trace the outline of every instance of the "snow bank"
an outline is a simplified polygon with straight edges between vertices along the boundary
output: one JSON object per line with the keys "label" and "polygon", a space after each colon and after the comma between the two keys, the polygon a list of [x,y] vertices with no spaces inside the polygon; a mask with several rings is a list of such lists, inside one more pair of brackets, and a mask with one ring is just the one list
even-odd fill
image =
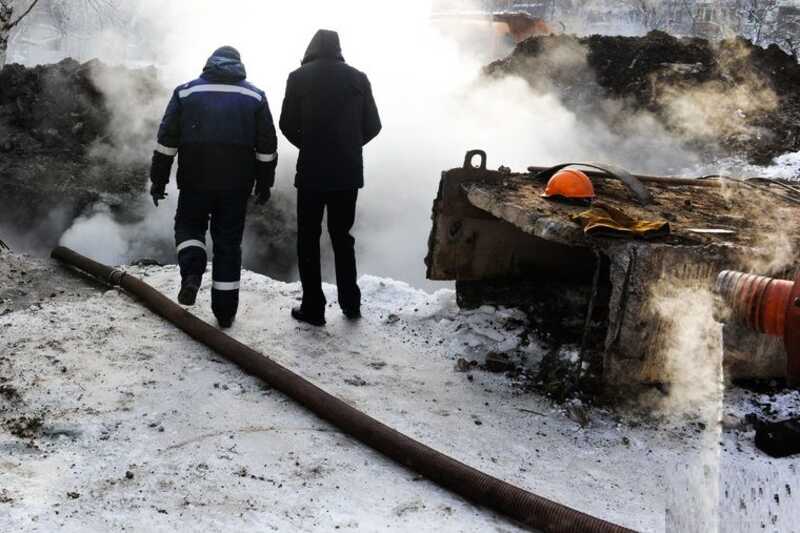
{"label": "snow bank", "polygon": [[774,179],[780,179],[800,181],[800,152],[794,152],[785,154],[775,159],[772,165],[767,167],[751,166],[747,166],[747,175],[759,176]]}
{"label": "snow bank", "polygon": [[[0,427],[0,531],[101,531],[131,529],[145,531],[328,531],[332,530],[449,532],[517,530],[500,517],[470,505],[369,450],[190,339],[118,291],[108,291],[79,301],[54,299],[0,317]],[[241,313],[230,334],[381,421],[457,459],[544,496],[640,531],[664,530],[664,493],[676,489],[664,484],[664,472],[680,468],[697,439],[691,428],[623,425],[613,414],[594,409],[582,425],[540,396],[520,393],[504,376],[482,372],[457,373],[452,359],[460,353],[526,349],[525,318],[515,311],[488,307],[464,313],[457,308],[453,291],[424,292],[392,280],[362,277],[364,320],[353,324],[337,310],[335,286],[324,286],[329,303],[327,328],[316,328],[293,322],[288,313],[300,296],[300,287],[244,272]],[[748,508],[750,519],[775,517],[774,527],[790,531],[800,486],[757,454],[747,434],[728,433],[725,456],[731,476],[744,460],[750,475],[760,477],[765,491],[782,490],[780,505],[767,497],[761,509]],[[128,270],[173,298],[179,286],[177,268],[137,267]],[[207,278],[193,312],[212,324]],[[750,498],[750,485],[730,484],[731,521],[736,514],[739,497]],[[28,434],[10,429],[24,417],[36,418]],[[785,406],[800,406],[799,396]]]}

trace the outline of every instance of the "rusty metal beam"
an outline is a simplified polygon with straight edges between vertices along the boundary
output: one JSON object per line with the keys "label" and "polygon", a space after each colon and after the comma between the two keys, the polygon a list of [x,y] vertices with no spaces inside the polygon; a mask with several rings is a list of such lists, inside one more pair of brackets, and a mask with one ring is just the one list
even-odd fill
{"label": "rusty metal beam", "polygon": [[[691,178],[671,177],[640,175],[633,174],[633,177],[644,183],[656,184],[667,186],[687,186],[698,187],[717,188],[721,186],[721,182],[715,180]],[[612,176],[604,172],[588,170],[582,170],[588,175],[593,178],[604,179],[612,179]],[[533,174],[540,174],[552,167],[547,167],[529,166],[528,171]]]}

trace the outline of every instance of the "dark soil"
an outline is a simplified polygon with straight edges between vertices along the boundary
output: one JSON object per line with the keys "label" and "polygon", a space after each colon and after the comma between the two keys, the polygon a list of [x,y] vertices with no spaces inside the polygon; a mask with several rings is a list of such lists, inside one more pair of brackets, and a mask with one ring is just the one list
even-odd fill
{"label": "dark soil", "polygon": [[[95,81],[101,77],[112,78],[131,91],[131,107],[162,95],[164,90],[158,82],[155,69],[131,70],[120,67],[110,67],[96,61],[81,64],[69,58],[57,64],[29,68],[16,64],[6,66],[0,73],[0,187],[0,225],[12,229],[34,245],[46,249],[55,244],[77,215],[101,200],[115,208],[130,206],[145,187],[148,161],[118,160],[92,155],[92,148],[103,144],[111,154],[125,147],[116,145],[124,140],[112,138],[109,129],[113,117],[107,99]],[[144,143],[145,139],[126,138],[125,143]],[[153,119],[152,130],[158,126]]]}
{"label": "dark soil", "polygon": [[38,436],[45,420],[39,416],[22,416],[20,417],[6,420],[4,425],[11,434],[21,439],[32,439]]}
{"label": "dark soil", "polygon": [[19,393],[16,388],[12,385],[8,383],[4,383],[5,378],[0,377],[0,399],[4,399],[8,402],[17,402],[21,399]]}
{"label": "dark soil", "polygon": [[[519,44],[510,57],[491,64],[485,69],[488,75],[521,75],[537,88],[546,83],[557,87],[566,104],[578,111],[590,111],[599,116],[606,112],[601,107],[604,99],[609,98],[624,102],[628,111],[651,111],[669,128],[675,130],[676,126],[665,105],[665,92],[711,89],[724,96],[750,83],[772,89],[778,96],[777,106],[767,112],[744,114],[742,127],[735,131],[722,128],[711,143],[708,138],[699,138],[686,131],[675,131],[684,137],[688,145],[711,156],[744,156],[753,163],[767,164],[776,156],[800,150],[800,65],[797,60],[774,45],[765,49],[738,38],[716,44],[697,38],[677,38],[662,32],[652,32],[644,37],[620,37],[596,35],[585,38],[563,35],[534,37]],[[564,50],[585,54],[585,62],[563,62]],[[618,116],[605,116],[612,123]]]}
{"label": "dark soil", "polygon": [[[521,392],[537,392],[559,403],[574,399],[590,400],[601,395],[602,353],[587,348],[583,361],[589,365],[579,373],[579,363],[564,356],[561,350],[577,350],[583,339],[587,304],[591,294],[591,287],[571,286],[555,282],[542,283],[537,280],[500,279],[474,282],[456,282],[459,307],[473,309],[485,304],[520,308],[527,314],[529,335],[548,347],[548,352],[538,364],[531,364],[524,358],[510,357],[504,354],[488,353],[483,364],[462,359],[457,362],[456,371],[469,372],[476,369],[497,373],[503,373],[510,378]],[[608,273],[606,268],[597,304],[589,330],[588,346],[602,346],[608,325],[608,308],[602,303],[609,301]]]}
{"label": "dark soil", "polygon": [[[106,127],[111,119],[111,113],[106,104],[106,97],[95,81],[100,76],[111,76],[132,89],[130,106],[137,106],[163,92],[155,69],[131,70],[120,67],[110,67],[98,61],[92,61],[81,64],[69,58],[57,64],[27,68],[18,64],[9,65],[0,72],[0,104],[3,108],[7,126],[17,129],[4,139],[7,149],[25,150],[31,153],[55,152],[79,158],[84,155],[86,146],[107,134]],[[22,132],[28,134],[36,143],[32,143],[21,137]]]}
{"label": "dark soil", "polygon": [[[94,286],[79,275],[62,267],[52,260],[20,255],[8,252],[0,252],[0,316],[11,313],[34,306],[40,306],[58,299],[70,301],[80,301],[97,293],[99,285]],[[0,397],[7,395],[2,391],[6,384],[0,374]]]}
{"label": "dark soil", "polygon": [[770,456],[776,458],[783,458],[795,455],[800,454],[800,418],[771,423],[769,422],[764,422],[757,424],[755,443],[758,448]]}

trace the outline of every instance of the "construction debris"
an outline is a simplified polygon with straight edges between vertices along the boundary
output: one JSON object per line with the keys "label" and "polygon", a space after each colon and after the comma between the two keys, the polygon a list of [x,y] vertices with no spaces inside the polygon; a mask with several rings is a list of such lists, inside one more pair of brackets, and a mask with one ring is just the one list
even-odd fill
{"label": "construction debris", "polygon": [[[651,240],[626,240],[586,232],[574,219],[586,210],[585,206],[551,201],[541,196],[547,183],[535,178],[541,174],[510,174],[487,170],[484,158],[479,165],[444,171],[433,213],[434,223],[429,242],[428,277],[435,280],[456,280],[459,305],[470,308],[485,305],[516,306],[529,311],[530,322],[546,328],[554,352],[569,346],[576,352],[586,343],[586,367],[599,369],[604,383],[615,386],[668,382],[668,357],[662,352],[673,337],[672,327],[656,307],[656,292],[681,286],[710,292],[718,273],[727,268],[773,261],[775,252],[766,236],[786,235],[785,264],[797,263],[800,240],[784,229],[800,224],[800,210],[779,182],[760,183],[719,180],[652,179],[646,182],[652,203],[640,206],[624,183],[600,172],[589,171],[599,202],[613,210],[624,211],[631,220],[668,221],[670,230]],[[761,341],[757,335],[728,324],[725,336],[725,365],[731,378],[785,378],[788,359],[780,343]],[[565,387],[574,387],[574,380],[556,379]],[[695,232],[698,227],[728,231]]]}
{"label": "construction debris", "polygon": [[779,458],[783,458],[795,455],[800,454],[800,418],[776,422],[761,422],[757,424],[755,443],[758,448],[772,457]]}

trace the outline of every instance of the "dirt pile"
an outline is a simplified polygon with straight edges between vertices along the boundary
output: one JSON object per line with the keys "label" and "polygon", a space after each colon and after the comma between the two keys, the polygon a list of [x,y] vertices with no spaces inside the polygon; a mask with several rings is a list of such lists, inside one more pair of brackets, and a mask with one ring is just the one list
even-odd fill
{"label": "dirt pile", "polygon": [[137,96],[129,104],[135,108],[165,92],[157,77],[155,68],[132,70],[121,67],[113,67],[96,60],[81,64],[72,59],[66,59],[57,64],[27,68],[18,64],[9,65],[0,72],[0,107],[6,126],[12,128],[4,140],[4,149],[49,151],[58,150],[78,156],[84,155],[87,149],[92,143],[103,140],[108,133],[106,129],[112,118],[108,103],[109,95],[105,87],[99,86],[99,79],[116,78],[119,84],[131,88],[130,94]]}
{"label": "dirt pile", "polygon": [[114,208],[129,204],[144,189],[147,176],[147,161],[123,160],[99,156],[94,152],[100,147],[108,148],[106,153],[120,148],[120,140],[111,135],[108,127],[112,120],[112,111],[108,102],[110,96],[98,84],[98,79],[115,77],[136,90],[141,101],[158,97],[163,92],[154,69],[130,70],[120,67],[110,67],[96,61],[81,64],[69,58],[57,64],[28,68],[16,64],[6,66],[0,73],[0,188],[0,224],[22,234],[26,241],[47,247],[55,243],[74,218],[92,204],[102,200]]}
{"label": "dirt pile", "polygon": [[534,37],[521,43],[510,56],[486,67],[486,73],[493,76],[520,75],[536,88],[555,87],[569,107],[614,125],[637,113],[651,113],[661,123],[685,141],[687,145],[708,157],[742,157],[756,164],[766,164],[779,155],[800,150],[800,63],[775,45],[765,49],[740,39],[712,43],[699,38],[677,38],[662,32],[652,32],[643,37],[594,36],[582,38],[567,35]]}
{"label": "dirt pile", "polygon": [[[0,318],[17,311],[34,307],[40,308],[58,299],[65,299],[69,301],[80,301],[95,294],[99,287],[88,283],[81,277],[63,268],[51,259],[39,259],[29,256],[0,251]],[[2,378],[0,375],[0,397],[5,395]]]}

